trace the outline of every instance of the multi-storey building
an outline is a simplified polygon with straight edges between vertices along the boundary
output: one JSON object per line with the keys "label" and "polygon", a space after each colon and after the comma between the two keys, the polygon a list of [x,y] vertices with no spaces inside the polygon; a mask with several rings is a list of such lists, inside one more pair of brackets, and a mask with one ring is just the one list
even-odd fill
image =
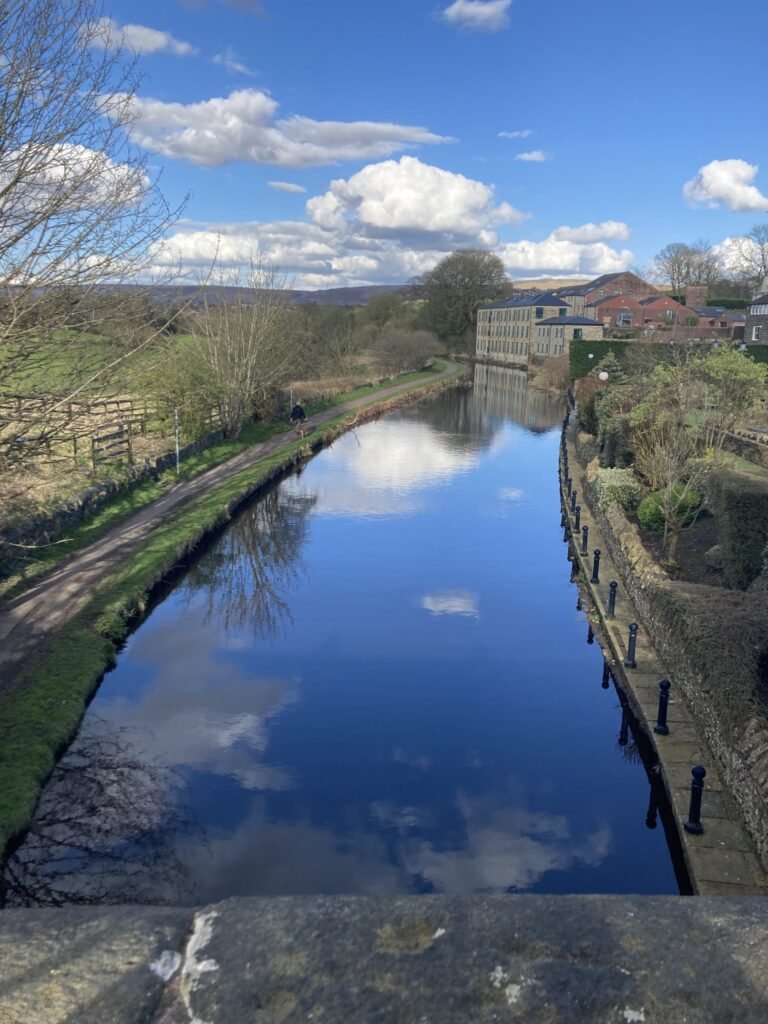
{"label": "multi-storey building", "polygon": [[748,306],[744,338],[747,344],[752,343],[768,344],[768,276],[762,283],[760,291],[753,299]]}
{"label": "multi-storey building", "polygon": [[602,340],[604,333],[603,324],[595,320],[581,316],[566,315],[546,319],[538,322],[536,326],[536,339],[531,348],[531,356],[544,358],[560,356],[569,352],[571,342]]}
{"label": "multi-storey building", "polygon": [[536,337],[536,327],[539,321],[555,317],[565,317],[570,311],[566,302],[549,291],[520,298],[513,298],[483,305],[477,309],[476,353],[478,357],[519,365],[527,365]]}

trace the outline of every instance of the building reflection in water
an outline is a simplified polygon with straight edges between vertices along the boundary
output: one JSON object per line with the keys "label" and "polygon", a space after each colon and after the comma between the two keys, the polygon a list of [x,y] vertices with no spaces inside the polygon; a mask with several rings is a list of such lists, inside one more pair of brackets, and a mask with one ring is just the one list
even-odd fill
{"label": "building reflection in water", "polygon": [[474,369],[474,391],[477,406],[484,417],[506,420],[510,420],[535,432],[545,432],[559,426],[562,422],[565,406],[565,398],[530,386],[527,371],[476,363]]}

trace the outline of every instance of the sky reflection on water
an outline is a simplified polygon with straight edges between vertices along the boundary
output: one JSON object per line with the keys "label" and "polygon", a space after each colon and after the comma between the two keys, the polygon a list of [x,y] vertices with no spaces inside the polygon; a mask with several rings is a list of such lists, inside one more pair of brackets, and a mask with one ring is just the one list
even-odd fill
{"label": "sky reflection on water", "polygon": [[[179,861],[184,893],[168,888],[168,901],[208,901],[234,894],[340,892],[677,892],[674,874],[662,831],[644,827],[649,783],[640,760],[616,742],[622,713],[615,691],[601,689],[602,659],[598,645],[589,646],[561,536],[556,474],[560,404],[529,389],[516,371],[478,367],[475,390],[457,390],[348,433],[240,518],[207,550],[132,637],[88,713],[127,745],[131,758],[172,774],[163,821],[136,831],[133,844],[163,837],[153,864]],[[61,868],[53,823],[46,861],[45,840],[17,854],[15,870],[30,879]],[[79,863],[66,882],[71,899],[96,891],[87,866]],[[158,886],[137,863],[131,879],[138,900]],[[131,861],[130,825],[124,813],[114,848]],[[54,778],[49,789],[59,802],[77,799]],[[176,814],[193,825],[175,831],[164,826]],[[99,850],[111,848],[108,827],[98,835]]]}

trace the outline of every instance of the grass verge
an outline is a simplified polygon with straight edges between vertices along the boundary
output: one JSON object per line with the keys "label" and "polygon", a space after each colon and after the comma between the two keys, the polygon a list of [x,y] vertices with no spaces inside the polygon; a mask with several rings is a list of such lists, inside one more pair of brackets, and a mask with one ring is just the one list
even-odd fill
{"label": "grass verge", "polygon": [[76,734],[87,705],[106,670],[112,665],[132,622],[141,614],[153,589],[215,528],[227,522],[242,503],[277,480],[282,474],[349,429],[388,410],[452,386],[465,368],[461,366],[456,375],[370,405],[327,422],[309,441],[293,438],[276,453],[272,453],[191,501],[170,520],[158,526],[135,553],[97,586],[90,601],[57,632],[46,652],[27,669],[0,703],[0,863],[32,819],[39,795],[56,762]]}

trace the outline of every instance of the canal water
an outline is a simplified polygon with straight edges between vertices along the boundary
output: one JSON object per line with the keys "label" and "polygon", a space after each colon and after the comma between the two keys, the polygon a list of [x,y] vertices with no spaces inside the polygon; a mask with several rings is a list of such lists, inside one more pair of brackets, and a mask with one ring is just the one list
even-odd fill
{"label": "canal water", "polygon": [[557,464],[562,402],[528,387],[522,371],[477,366],[473,389],[458,388],[351,431],[237,517],[163,595],[131,637],[89,708],[80,734],[48,785],[28,837],[7,866],[5,883],[7,904],[146,901],[201,903],[236,895],[318,893],[674,893],[686,888],[665,839],[664,814],[647,816],[655,784],[597,644],[590,642],[560,525]]}

